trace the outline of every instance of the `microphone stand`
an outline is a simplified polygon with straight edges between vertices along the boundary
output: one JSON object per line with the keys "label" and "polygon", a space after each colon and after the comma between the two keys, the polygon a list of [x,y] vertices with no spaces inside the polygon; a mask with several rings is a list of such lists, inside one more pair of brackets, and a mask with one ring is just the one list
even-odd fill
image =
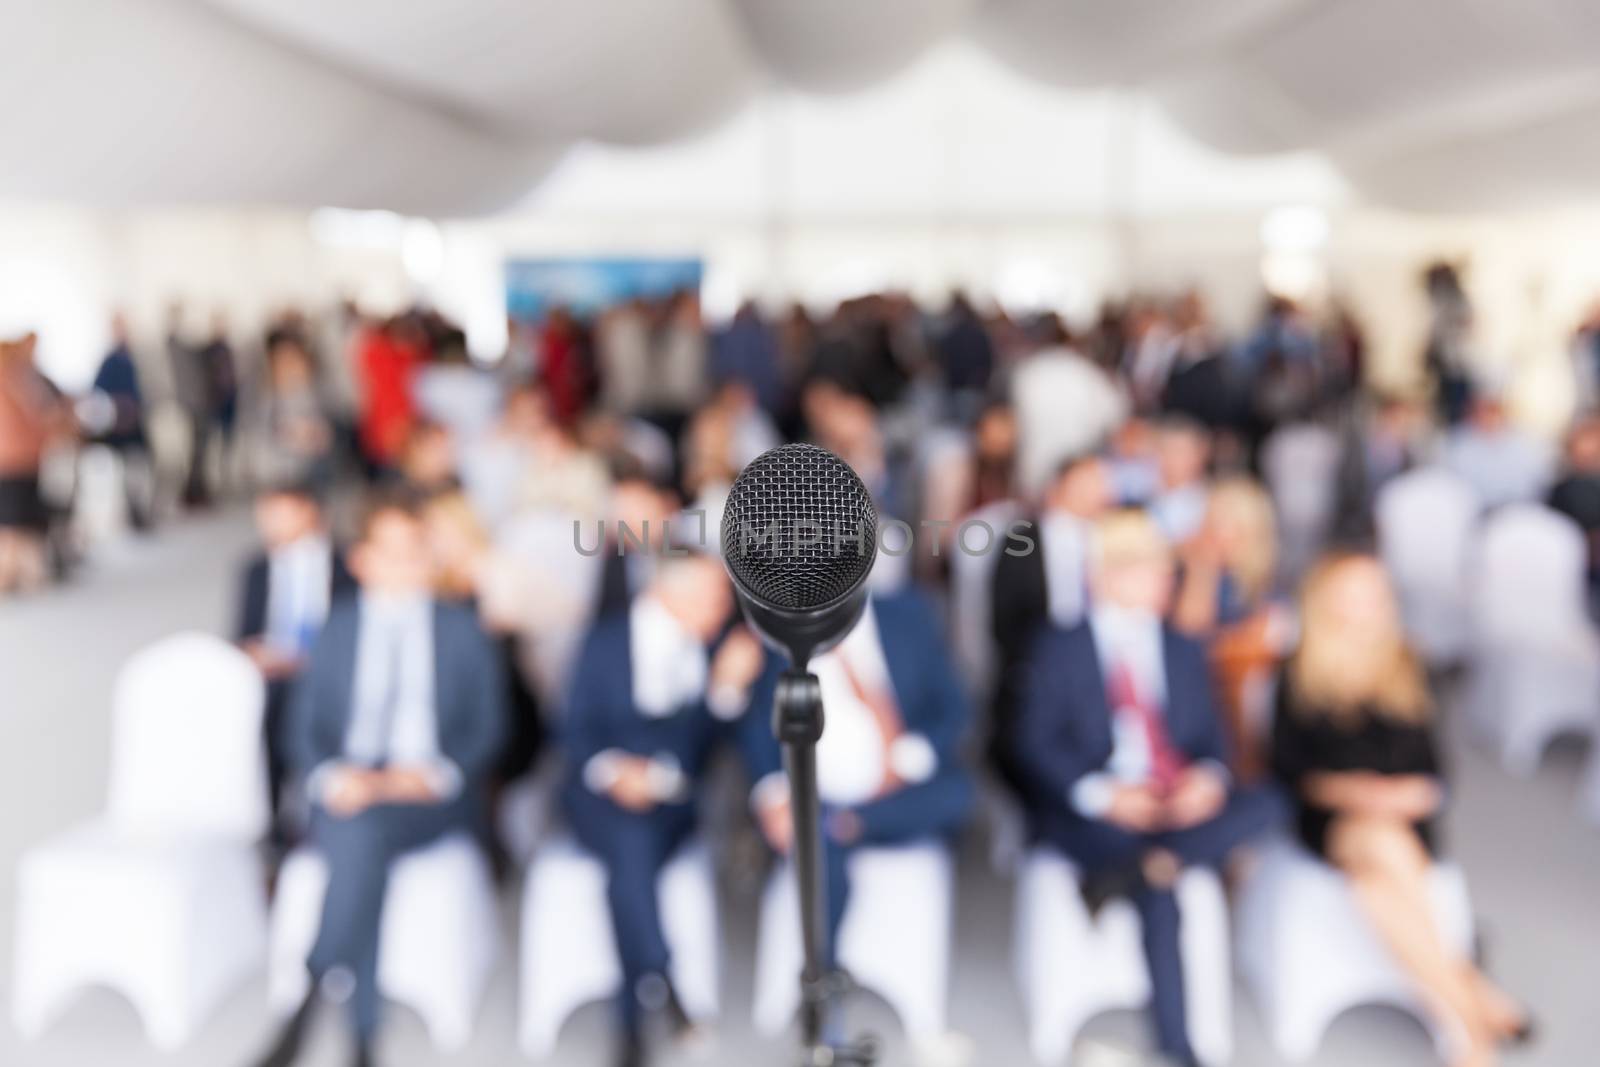
{"label": "microphone stand", "polygon": [[801,976],[801,1029],[804,1058],[801,1067],[870,1067],[877,1059],[877,1043],[869,1037],[848,1045],[831,1044],[829,1030],[836,1002],[847,989],[847,979],[829,966],[829,927],[822,855],[822,832],[817,774],[817,744],[824,730],[823,706],[818,678],[799,664],[779,676],[774,699],[774,734],[782,746],[789,780],[794,834],[793,853],[800,903],[804,964]]}

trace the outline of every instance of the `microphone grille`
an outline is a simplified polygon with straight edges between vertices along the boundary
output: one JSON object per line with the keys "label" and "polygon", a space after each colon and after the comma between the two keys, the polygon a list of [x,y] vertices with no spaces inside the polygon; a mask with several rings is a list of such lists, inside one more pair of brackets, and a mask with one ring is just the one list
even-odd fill
{"label": "microphone grille", "polygon": [[810,444],[786,444],[767,451],[749,463],[731,487],[722,522],[722,548],[731,574],[747,593],[774,608],[804,611],[822,607],[851,593],[864,581],[876,559],[877,511],[865,486],[852,468],[832,452]]}

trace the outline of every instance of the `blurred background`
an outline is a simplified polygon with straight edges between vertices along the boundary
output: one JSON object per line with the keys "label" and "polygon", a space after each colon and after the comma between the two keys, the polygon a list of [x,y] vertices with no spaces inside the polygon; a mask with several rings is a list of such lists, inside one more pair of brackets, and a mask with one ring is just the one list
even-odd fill
{"label": "blurred background", "polygon": [[[1152,994],[1133,909],[1078,899],[1084,861],[1044,831],[1057,782],[1016,766],[1018,726],[1051,706],[1021,692],[1038,630],[1071,628],[1113,601],[1099,523],[1128,507],[1152,518],[1169,565],[1166,626],[1203,652],[1209,675],[1164,678],[1165,701],[1192,690],[1228,741],[1227,788],[1259,787],[1300,810],[1232,855],[1207,902],[1183,905],[1190,1045],[1207,1064],[1488,1064],[1525,1020],[1538,1032],[1504,1060],[1562,1067],[1589,1061],[1600,1029],[1587,997],[1600,955],[1600,768],[1586,748],[1600,711],[1600,73],[1600,14],[1581,0],[1057,2],[1050,0],[609,0],[404,6],[361,0],[3,0],[0,10],[0,694],[0,916],[0,1061],[21,1064],[252,1064],[300,998],[321,895],[299,759],[281,737],[320,622],[371,574],[339,584],[373,490],[403,494],[428,543],[431,597],[466,605],[506,682],[505,732],[464,855],[421,860],[388,884],[393,957],[379,1063],[615,1063],[619,986],[605,858],[563,795],[598,780],[571,707],[594,630],[683,586],[616,529],[703,510],[713,530],[732,477],[767,446],[807,439],[841,454],[915,542],[877,567],[874,595],[917,598],[911,672],[949,665],[933,696],[904,690],[892,631],[882,633],[900,737],[871,738],[887,796],[919,775],[883,770],[930,700],[957,723],[936,757],[972,791],[959,816],[889,842],[857,841],[852,908],[905,921],[846,920],[842,961],[862,980],[851,1018],[883,1034],[886,1064],[1158,1063],[1144,1007]],[[662,1063],[792,1060],[776,865],[750,747],[732,738],[694,753],[692,831],[664,851],[663,914],[687,1014],[715,1022],[716,1043],[694,1052],[646,1027]],[[1379,589],[1330,597],[1330,646],[1357,664],[1401,624],[1365,709],[1415,662],[1427,692],[1420,763],[1407,739],[1283,734],[1312,620],[1306,581],[1333,552],[1376,565]],[[1349,815],[1318,787],[1362,772],[1423,785],[1427,853],[1373,891],[1366,864],[1307,830],[1307,811]],[[1383,901],[1424,893],[1439,930],[1418,954],[1381,934]],[[1030,521],[1045,560],[1019,572],[990,533]],[[305,1063],[345,1063],[349,1040],[329,1010],[307,1043]],[[316,543],[316,593],[296,592],[282,550]],[[721,625],[698,694],[715,713]]]}

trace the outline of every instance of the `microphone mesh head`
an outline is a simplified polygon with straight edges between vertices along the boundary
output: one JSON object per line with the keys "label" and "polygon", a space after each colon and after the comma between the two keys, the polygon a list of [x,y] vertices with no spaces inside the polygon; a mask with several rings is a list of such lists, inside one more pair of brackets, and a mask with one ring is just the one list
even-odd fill
{"label": "microphone mesh head", "polygon": [[769,450],[750,462],[731,487],[722,522],[722,549],[730,572],[745,592],[774,608],[805,611],[825,606],[851,593],[863,582],[875,562],[878,515],[868,492],[856,472],[830,451],[810,444],[787,444]]}

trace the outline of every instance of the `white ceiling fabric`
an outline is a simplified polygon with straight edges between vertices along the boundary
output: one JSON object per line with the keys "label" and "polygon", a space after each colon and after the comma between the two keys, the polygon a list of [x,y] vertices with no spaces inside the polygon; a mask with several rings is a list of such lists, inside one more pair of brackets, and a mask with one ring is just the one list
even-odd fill
{"label": "white ceiling fabric", "polygon": [[54,0],[0,5],[0,32],[9,58],[0,68],[0,193],[112,203],[233,201],[376,206],[441,216],[492,210],[517,201],[577,141],[633,146],[669,142],[714,127],[775,85],[823,94],[858,90],[900,75],[937,43],[965,37],[1017,72],[1052,85],[1089,89],[1132,85],[1150,91],[1190,134],[1231,153],[1274,153],[1310,148],[1326,154],[1369,197],[1411,206],[1469,208],[1593,194],[1600,170],[1600,5],[1588,0],[905,0],[472,0],[406,5],[382,0]]}

